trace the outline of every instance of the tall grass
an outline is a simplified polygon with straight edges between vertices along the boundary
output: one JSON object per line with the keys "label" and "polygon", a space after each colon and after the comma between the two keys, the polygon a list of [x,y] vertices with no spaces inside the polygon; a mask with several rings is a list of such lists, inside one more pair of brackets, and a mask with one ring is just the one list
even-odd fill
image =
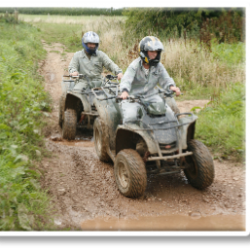
{"label": "tall grass", "polygon": [[0,7],[0,13],[4,13],[7,12],[11,13],[15,11],[16,10],[21,13],[23,14],[40,15],[68,15],[72,16],[93,15],[97,15],[97,16],[101,15],[105,15],[109,16],[114,15],[122,15],[122,13],[123,9],[119,9],[107,8],[88,8],[74,7],[70,8],[64,7],[4,7],[6,8]]}
{"label": "tall grass", "polygon": [[119,16],[114,16],[116,17],[108,16],[102,16],[104,15],[96,16],[89,16],[91,15],[85,16],[80,16],[60,15],[33,15],[23,14],[19,14],[19,19],[25,22],[39,23],[43,22],[44,23],[54,23],[73,24],[81,24],[85,25],[96,21],[100,21],[104,19],[112,20],[112,19],[116,20],[125,21],[127,17]]}
{"label": "tall grass", "polygon": [[16,24],[0,24],[1,31],[0,36],[0,143],[0,230],[21,230],[42,229],[45,225],[49,201],[45,191],[41,190],[38,180],[41,174],[37,169],[36,164],[45,152],[43,138],[41,134],[41,130],[43,125],[44,115],[42,111],[49,110],[49,99],[48,94],[44,91],[41,77],[37,74],[38,64],[38,60],[43,59],[46,53],[43,49],[40,39],[40,35],[36,28],[26,24]]}
{"label": "tall grass", "polygon": [[[245,82],[244,57],[245,55],[244,50],[244,44],[240,42],[231,45],[229,44],[221,44],[213,43],[211,48],[212,52],[209,51],[195,41],[191,40],[185,41],[184,39],[172,40],[171,39],[163,41],[165,49],[164,53],[162,55],[162,61],[167,70],[181,88],[184,93],[186,92],[190,97],[197,96],[202,98],[211,96],[214,92],[218,92],[225,89],[230,84],[238,82]],[[231,55],[230,58],[229,51]]]}

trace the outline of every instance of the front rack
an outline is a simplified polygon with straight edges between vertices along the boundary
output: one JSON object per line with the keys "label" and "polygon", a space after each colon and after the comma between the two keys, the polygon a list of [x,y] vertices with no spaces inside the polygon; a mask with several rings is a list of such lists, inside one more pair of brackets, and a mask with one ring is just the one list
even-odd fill
{"label": "front rack", "polygon": [[[168,154],[172,153],[177,150],[176,149],[172,150],[162,150],[161,151],[159,142],[157,141],[154,135],[154,133],[152,133],[152,135],[156,143],[157,150],[158,156],[152,156],[147,158],[148,161],[166,160],[171,159],[177,159],[188,155],[192,155],[194,153],[187,151],[184,153],[182,152],[181,137],[179,128],[185,125],[189,125],[191,123],[190,122],[179,124],[178,119],[177,119],[179,116],[188,115],[194,116],[193,113],[189,112],[184,112],[186,113],[182,113],[175,115],[176,119],[176,121],[169,121],[165,123],[177,122],[177,125],[176,125],[166,128],[155,129],[149,126],[153,124],[147,124],[143,123],[149,128],[132,129],[132,131],[152,131],[152,132],[156,130],[167,130],[173,128],[175,128],[177,139],[178,151],[178,155],[171,155],[165,156],[162,154]],[[125,127],[129,127],[129,129],[131,129],[128,125],[124,124]]]}

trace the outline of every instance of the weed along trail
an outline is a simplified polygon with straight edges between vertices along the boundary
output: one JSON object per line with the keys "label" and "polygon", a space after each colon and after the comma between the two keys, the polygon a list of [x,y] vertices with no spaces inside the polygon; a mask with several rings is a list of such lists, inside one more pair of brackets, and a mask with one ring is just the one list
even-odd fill
{"label": "weed along trail", "polygon": [[[107,230],[238,230],[245,230],[245,167],[239,163],[214,160],[215,170],[215,179],[213,184],[205,190],[201,191],[194,188],[189,184],[183,173],[163,176],[148,177],[147,187],[144,196],[139,199],[132,199],[124,197],[118,190],[114,176],[113,165],[100,162],[96,154],[91,133],[87,135],[79,130],[74,141],[62,140],[58,123],[59,99],[62,93],[61,86],[62,75],[67,72],[67,68],[74,53],[65,54],[63,45],[57,43],[49,45],[44,42],[44,47],[48,52],[46,60],[42,64],[40,68],[46,83],[45,89],[50,93],[52,100],[52,111],[49,115],[46,129],[44,131],[47,149],[52,153],[52,157],[44,158],[40,166],[44,174],[40,185],[49,192],[55,210],[54,217],[54,222],[58,229]],[[208,100],[187,101],[177,102],[181,112],[188,111],[194,107],[204,107]]]}

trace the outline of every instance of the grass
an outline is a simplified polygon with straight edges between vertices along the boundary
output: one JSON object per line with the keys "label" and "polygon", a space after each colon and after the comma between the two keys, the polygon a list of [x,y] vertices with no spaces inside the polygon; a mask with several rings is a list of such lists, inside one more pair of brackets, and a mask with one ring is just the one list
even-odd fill
{"label": "grass", "polygon": [[79,24],[84,25],[95,22],[99,22],[99,21],[104,19],[115,18],[116,20],[125,21],[127,17],[121,16],[117,16],[113,17],[107,16],[96,16],[92,15],[88,16],[83,15],[81,16],[75,16],[55,15],[33,15],[23,14],[19,14],[19,20],[26,22],[39,23],[53,23],[72,24]]}
{"label": "grass", "polygon": [[[228,87],[228,85],[238,82],[245,82],[244,57],[244,44],[240,43],[231,45],[229,44],[220,44],[212,43],[212,53],[202,47],[195,41],[186,41],[182,38],[177,40],[172,40],[164,41],[165,51],[162,57],[162,61],[168,72],[174,79],[177,85],[181,87],[182,92],[190,98],[201,99],[210,99],[214,93],[218,94],[222,90]],[[230,48],[231,58],[231,62],[229,65],[228,56],[228,48]],[[221,50],[221,54],[217,52]]]}
{"label": "grass", "polygon": [[196,128],[196,137],[202,141],[211,148],[216,158],[221,157],[225,159],[236,159],[239,161],[245,160],[245,88],[244,84],[240,83],[231,86],[226,92],[222,93],[210,102],[210,104],[199,113],[199,117]]}
{"label": "grass", "polygon": [[44,90],[42,78],[37,72],[39,60],[44,59],[46,54],[42,46],[40,39],[40,34],[37,29],[27,24],[19,24],[17,25],[0,23],[0,76],[0,179],[0,230],[38,230],[45,229],[49,218],[47,212],[49,206],[48,197],[45,191],[40,188],[39,181],[41,175],[37,167],[38,163],[46,152],[44,148],[44,143],[41,131],[44,124],[44,111],[50,111],[50,100],[48,95]]}

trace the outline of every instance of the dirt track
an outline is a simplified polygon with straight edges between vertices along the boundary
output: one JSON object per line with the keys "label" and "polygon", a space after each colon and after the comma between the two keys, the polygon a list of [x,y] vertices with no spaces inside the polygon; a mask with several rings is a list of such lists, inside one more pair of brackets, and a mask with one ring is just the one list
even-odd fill
{"label": "dirt track", "polygon": [[[60,228],[69,227],[73,229],[79,229],[82,222],[91,219],[100,217],[109,218],[136,218],[142,216],[180,215],[201,217],[220,214],[227,215],[245,215],[245,168],[242,164],[225,161],[222,162],[214,161],[215,167],[215,179],[213,184],[208,189],[201,191],[195,189],[189,185],[187,180],[183,174],[177,174],[166,176],[150,177],[144,197],[137,199],[130,199],[123,196],[119,193],[115,181],[112,164],[104,164],[98,160],[91,137],[83,137],[82,133],[79,131],[77,138],[74,142],[63,141],[59,140],[60,136],[60,130],[58,124],[58,108],[59,98],[61,94],[61,78],[71,59],[74,54],[69,54],[64,58],[59,54],[64,51],[62,45],[58,44],[54,44],[50,46],[44,44],[48,54],[47,58],[41,66],[41,71],[45,78],[46,84],[46,90],[50,93],[53,100],[53,109],[48,120],[48,125],[44,132],[46,137],[46,147],[53,153],[53,157],[44,159],[40,167],[44,170],[44,175],[41,182],[43,187],[49,190],[54,206],[58,212],[55,215],[55,224]],[[189,101],[177,102],[181,112],[188,111],[195,106],[204,106],[208,100],[195,100]],[[60,53],[52,52],[56,50]]]}

